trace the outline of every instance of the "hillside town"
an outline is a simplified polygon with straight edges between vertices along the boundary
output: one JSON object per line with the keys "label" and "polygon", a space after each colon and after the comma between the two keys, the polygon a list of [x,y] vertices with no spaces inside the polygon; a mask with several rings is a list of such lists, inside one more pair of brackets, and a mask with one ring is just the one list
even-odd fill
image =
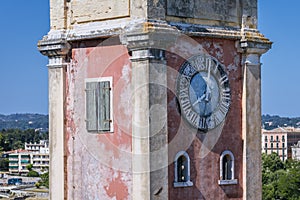
{"label": "hillside town", "polygon": [[[7,171],[1,171],[0,186],[0,198],[20,198],[22,197],[31,198],[48,199],[48,191],[46,187],[42,187],[45,189],[40,189],[41,175],[48,173],[50,157],[49,152],[49,140],[41,140],[37,142],[24,142],[24,148],[11,150],[12,151],[3,151],[1,154],[2,159],[8,159],[8,166]],[[288,117],[287,119],[274,116],[273,115],[271,121],[269,115],[269,121],[265,122],[266,117],[263,116],[261,135],[261,142],[262,154],[271,155],[275,153],[282,162],[286,162],[290,160],[300,161],[300,128],[298,128],[298,121]],[[269,127],[272,127],[272,124],[277,124],[278,128],[270,129]],[[287,126],[286,122],[294,121],[291,125],[295,126]],[[36,177],[30,177],[33,172],[37,173]],[[281,126],[278,125],[278,121],[281,121]],[[36,121],[33,118],[33,123]],[[268,127],[268,129],[264,128]]]}
{"label": "hillside town", "polygon": [[49,193],[48,185],[49,183],[49,164],[50,160],[49,147],[49,142],[47,138],[48,133],[42,133],[34,129],[30,129],[22,131],[18,129],[11,129],[7,130],[3,129],[0,133],[0,150],[1,148],[0,157],[0,199],[26,199],[30,198],[43,199],[48,199]]}

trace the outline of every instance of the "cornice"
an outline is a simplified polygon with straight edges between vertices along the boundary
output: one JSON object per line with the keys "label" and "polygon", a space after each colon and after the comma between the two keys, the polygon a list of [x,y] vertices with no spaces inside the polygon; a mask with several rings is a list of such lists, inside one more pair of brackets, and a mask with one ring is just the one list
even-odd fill
{"label": "cornice", "polygon": [[174,22],[170,22],[155,20],[136,19],[136,20],[123,19],[120,21],[114,22],[110,25],[108,22],[98,23],[92,23],[89,25],[78,26],[73,29],[60,31],[61,30],[51,30],[43,39],[38,42],[38,49],[42,54],[50,57],[53,56],[64,56],[69,52],[71,43],[73,42],[93,39],[108,38],[114,36],[119,36],[122,44],[126,45],[129,50],[153,48],[167,49],[169,45],[175,42],[178,36],[183,35],[190,37],[201,37],[234,40],[239,42],[239,47],[243,53],[247,48],[249,52],[252,48],[257,48],[264,52],[271,48],[272,42],[268,39],[256,29],[234,27],[212,26]]}
{"label": "cornice", "polygon": [[51,31],[47,34],[49,35],[44,36],[43,39],[38,42],[38,50],[44,55],[50,57],[63,57],[67,55],[71,47],[67,40],[66,35],[63,31]]}

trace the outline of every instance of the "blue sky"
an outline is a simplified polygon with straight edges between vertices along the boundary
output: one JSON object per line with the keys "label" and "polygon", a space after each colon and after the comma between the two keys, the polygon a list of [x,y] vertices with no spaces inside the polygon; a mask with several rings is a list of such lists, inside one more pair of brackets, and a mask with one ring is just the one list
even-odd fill
{"label": "blue sky", "polygon": [[269,52],[262,56],[262,112],[265,114],[276,114],[282,116],[300,117],[300,63],[298,59],[300,58],[300,53],[299,49],[300,45],[300,29],[299,24],[300,14],[299,10],[300,6],[300,0],[291,0],[287,1],[279,0],[275,1],[267,0],[259,0],[259,18],[258,20],[260,32],[274,42],[272,48]]}
{"label": "blue sky", "polygon": [[[36,44],[49,30],[49,9],[48,0],[16,0],[14,1],[5,1],[1,2],[0,11],[0,38],[1,44],[0,61],[0,114],[23,113],[37,113],[48,114],[48,91],[47,58],[41,55],[37,50]],[[259,20],[259,31],[274,42],[272,49],[262,57],[262,113],[283,116],[300,117],[300,66],[298,58],[300,58],[300,41],[299,37],[300,33],[299,21],[300,17],[300,0],[295,0],[283,1],[259,0]]]}
{"label": "blue sky", "polygon": [[48,93],[47,66],[46,68],[47,58],[41,55],[37,50],[37,43],[39,39],[49,31],[49,9],[48,0],[31,0],[27,1],[23,0],[17,0],[13,1],[2,1],[0,5],[0,42],[1,46],[0,53],[0,72],[1,76],[0,81],[0,114],[23,113],[40,113],[44,114],[48,113]]}

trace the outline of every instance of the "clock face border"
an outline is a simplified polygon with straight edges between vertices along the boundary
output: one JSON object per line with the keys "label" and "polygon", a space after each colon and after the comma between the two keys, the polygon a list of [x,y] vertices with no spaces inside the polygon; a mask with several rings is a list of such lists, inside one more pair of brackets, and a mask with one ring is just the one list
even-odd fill
{"label": "clock face border", "polygon": [[[179,104],[180,113],[187,122],[193,127],[202,131],[206,132],[215,128],[221,124],[224,120],[230,108],[231,100],[231,93],[228,76],[225,70],[224,65],[220,63],[217,59],[209,55],[205,54],[200,54],[191,57],[186,60],[181,66],[179,72],[176,83],[177,100]],[[194,108],[195,102],[191,102],[191,96],[190,91],[192,79],[195,75],[200,75],[205,81],[206,87],[205,91],[201,93],[206,93],[202,100],[198,96],[198,103],[206,99],[204,105],[213,105],[211,112],[204,114],[198,110]],[[217,102],[210,102],[212,98],[215,98],[210,95],[216,95],[216,89],[219,96],[213,100]],[[215,81],[214,85],[217,85],[217,88],[211,88],[210,83]]]}

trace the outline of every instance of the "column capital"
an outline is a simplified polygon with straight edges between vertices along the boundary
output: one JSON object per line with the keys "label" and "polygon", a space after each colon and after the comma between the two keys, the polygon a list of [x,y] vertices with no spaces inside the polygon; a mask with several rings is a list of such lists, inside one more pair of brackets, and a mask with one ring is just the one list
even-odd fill
{"label": "column capital", "polygon": [[38,42],[38,49],[43,55],[48,56],[49,60],[48,68],[56,68],[65,67],[68,63],[66,62],[67,56],[71,48],[71,45],[67,42],[66,35],[63,31],[50,31],[47,35],[43,37],[43,39]]}
{"label": "column capital", "polygon": [[165,59],[165,50],[159,49],[140,49],[138,50],[133,50],[131,53],[132,55],[130,59],[133,62],[137,62],[145,60],[151,60],[151,59],[160,61],[164,61]]}
{"label": "column capital", "polygon": [[144,49],[158,49],[165,50],[169,48],[176,40],[180,33],[176,28],[171,26],[164,21],[142,20],[135,24],[131,24],[125,27],[124,32],[120,35],[120,39],[121,43],[127,47],[129,51],[134,51]]}
{"label": "column capital", "polygon": [[63,31],[51,31],[47,34],[49,35],[44,36],[43,39],[38,42],[38,49],[40,52],[42,54],[49,57],[49,58],[54,57],[64,57],[68,54],[70,49],[71,49],[71,45],[67,42],[67,38],[65,32]]}
{"label": "column capital", "polygon": [[256,29],[252,29],[247,27],[245,27],[241,29],[241,39],[240,39],[237,47],[239,52],[246,54],[256,54],[261,55],[267,52],[272,46],[272,42],[262,34]]}

